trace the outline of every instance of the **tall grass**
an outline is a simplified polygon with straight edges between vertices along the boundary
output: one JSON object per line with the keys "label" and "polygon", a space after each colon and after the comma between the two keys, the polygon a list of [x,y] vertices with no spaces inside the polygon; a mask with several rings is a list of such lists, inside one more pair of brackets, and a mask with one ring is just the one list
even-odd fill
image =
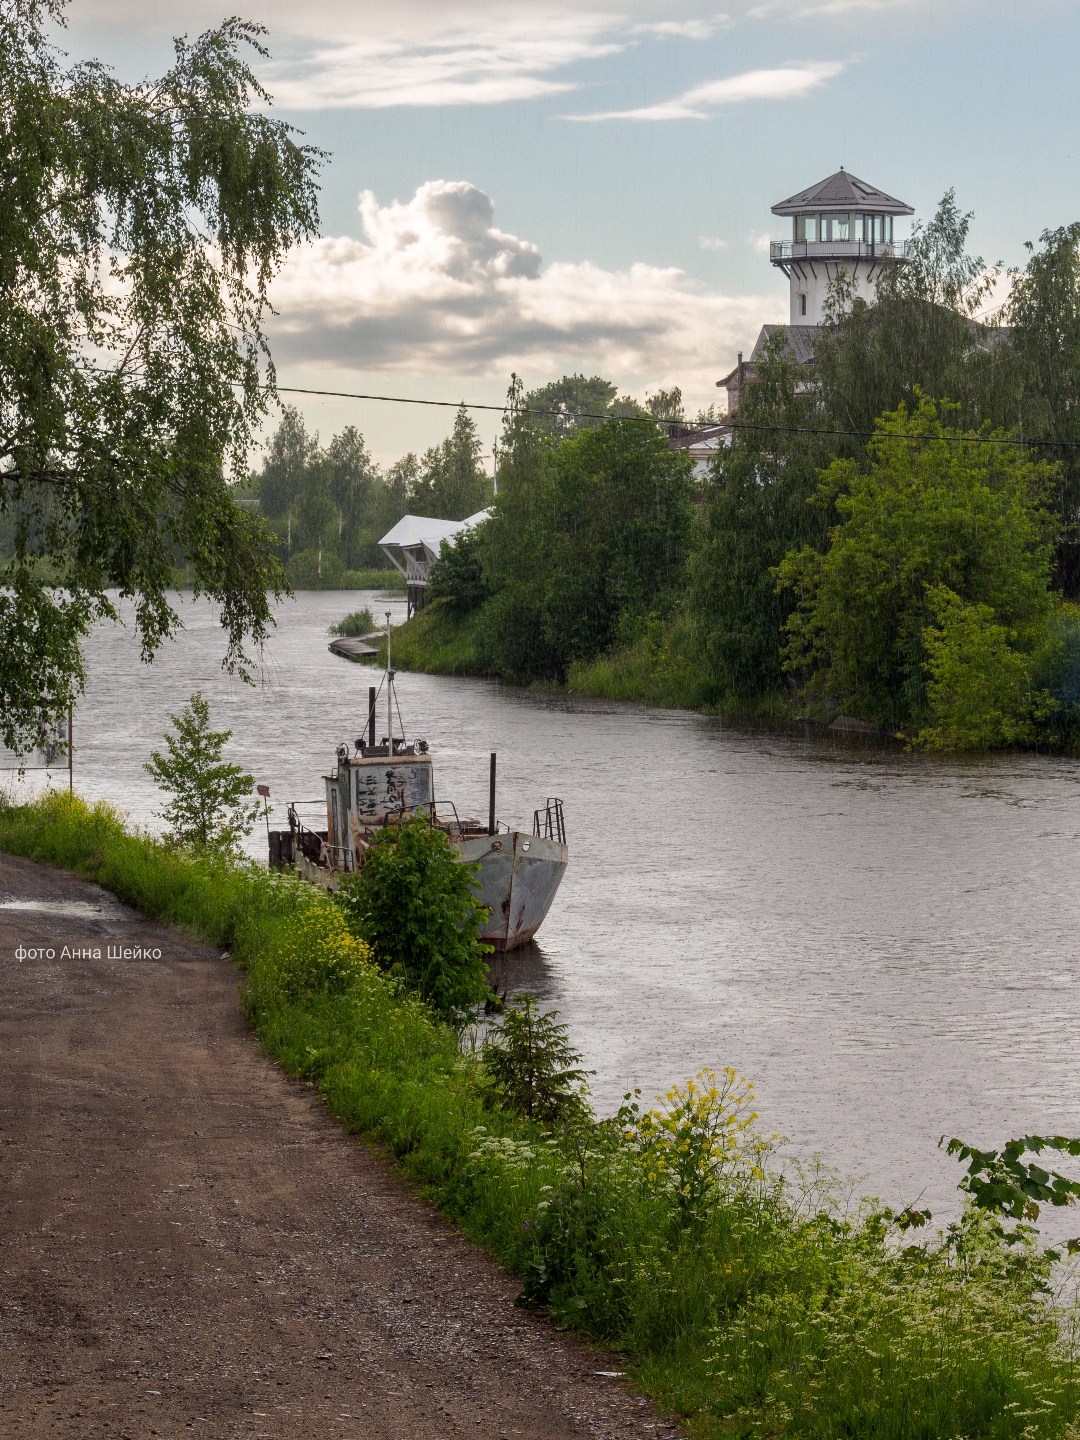
{"label": "tall grass", "polygon": [[497,1108],[476,1055],[422,1003],[384,975],[349,934],[333,901],[291,877],[176,854],[148,837],[129,834],[109,809],[54,795],[31,806],[0,809],[0,848],[89,875],[141,909],[231,951],[246,973],[243,1005],[263,1045],[287,1070],[316,1084],[347,1128],[381,1141],[450,1217],[522,1279],[524,1302],[544,1305],[559,1325],[572,1326],[625,1351],[630,1373],[700,1437],[915,1440],[965,1436],[1001,1440],[1076,1440],[1077,1394],[1071,1313],[1051,1302],[1051,1264],[1029,1235],[1009,1242],[994,1221],[971,1209],[946,1232],[915,1246],[887,1210],[845,1214],[819,1179],[786,1172],[751,1125],[750,1092],[732,1074],[677,1087],[651,1112],[630,1099],[611,1121],[580,1119],[550,1129]]}

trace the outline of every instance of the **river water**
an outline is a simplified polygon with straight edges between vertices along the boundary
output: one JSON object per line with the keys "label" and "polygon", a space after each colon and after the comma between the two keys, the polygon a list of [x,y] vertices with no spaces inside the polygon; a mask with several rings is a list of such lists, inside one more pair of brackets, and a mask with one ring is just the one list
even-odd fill
{"label": "river water", "polygon": [[[1080,762],[1067,758],[1013,755],[965,760],[910,756],[865,739],[737,728],[715,718],[524,691],[494,682],[400,673],[397,688],[407,732],[433,744],[437,792],[473,815],[486,815],[488,753],[498,751],[498,816],[527,829],[534,809],[550,794],[565,800],[571,865],[537,943],[508,962],[505,978],[557,1007],[591,1070],[598,1109],[610,1111],[633,1085],[649,1099],[705,1066],[732,1065],[755,1082],[763,1126],[788,1136],[794,1154],[819,1155],[890,1204],[923,1204],[942,1216],[954,1208],[958,1166],[935,1147],[942,1133],[989,1146],[1026,1132],[1078,1134],[1080,1115],[1077,853],[1080,836]],[[149,668],[140,664],[132,630],[102,625],[87,642],[89,686],[75,718],[75,787],[88,798],[108,798],[140,823],[155,826],[159,796],[141,765],[193,690],[210,698],[214,727],[234,730],[228,754],[270,787],[281,826],[287,799],[318,799],[338,741],[361,734],[373,670],[328,654],[328,624],[363,603],[403,619],[404,601],[358,592],[308,592],[281,606],[257,687],[246,687],[221,672],[222,636],[208,605],[182,604],[185,628]],[[1075,1233],[1080,1222],[1057,1215],[1043,1234]],[[251,852],[263,857],[265,840],[255,831]]]}

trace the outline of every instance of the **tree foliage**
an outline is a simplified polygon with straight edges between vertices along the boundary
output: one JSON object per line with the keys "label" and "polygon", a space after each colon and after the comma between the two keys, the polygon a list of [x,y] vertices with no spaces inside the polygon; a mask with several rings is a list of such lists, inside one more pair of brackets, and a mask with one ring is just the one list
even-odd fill
{"label": "tree foliage", "polygon": [[584,1090],[588,1073],[580,1067],[581,1056],[567,1040],[567,1025],[556,1023],[557,1011],[539,1012],[536,997],[525,992],[514,997],[515,1005],[506,1012],[500,1025],[488,1037],[482,1050],[482,1064],[490,1085],[490,1094],[499,1104],[519,1114],[548,1123],[590,1113]]}
{"label": "tree foliage", "polygon": [[475,423],[463,405],[456,412],[453,432],[441,444],[426,451],[409,485],[408,500],[411,509],[422,515],[451,520],[462,520],[484,508],[490,500],[492,492],[491,482],[480,461],[481,444]]}
{"label": "tree foliage", "polygon": [[627,394],[619,398],[617,386],[599,376],[586,377],[580,373],[562,378],[527,392],[516,375],[512,376],[512,390],[516,390],[518,409],[528,412],[528,420],[538,434],[558,440],[571,437],[583,430],[597,428],[609,418],[646,414]]}
{"label": "tree foliage", "polygon": [[[802,680],[804,691],[865,720],[897,727],[918,723],[927,714],[927,630],[942,622],[937,645],[945,644],[953,597],[986,608],[968,613],[969,619],[1008,627],[1010,648],[1030,657],[1045,645],[1058,602],[1049,587],[1054,522],[1044,503],[1052,467],[1030,460],[1017,445],[983,443],[946,427],[949,410],[922,399],[913,415],[903,407],[880,421],[865,471],[855,460],[837,460],[822,474],[821,503],[834,505],[839,518],[823,551],[807,546],[791,551],[776,571],[779,587],[793,591],[798,604],[786,623],[785,669]],[[995,636],[1000,672],[1002,635]]]}
{"label": "tree foliage", "polygon": [[474,876],[478,866],[459,863],[443,832],[419,816],[380,830],[365,853],[360,871],[344,880],[337,895],[353,930],[371,945],[379,966],[399,977],[453,1023],[462,1023],[491,996],[486,981],[486,956],[493,948],[479,939],[479,927],[487,913],[477,902]]}
{"label": "tree foliage", "polygon": [[168,598],[180,563],[190,566],[196,589],[217,601],[227,639],[226,664],[245,669],[244,638],[260,642],[270,621],[268,593],[280,594],[284,582],[264,524],[232,499],[226,474],[241,475],[274,378],[262,327],[269,282],[293,243],[317,231],[314,174],[319,152],[295,143],[288,127],[263,113],[269,99],[241,54],[245,46],[263,55],[259,27],[234,19],[192,42],[177,40],[175,65],[157,81],[126,86],[96,61],[65,69],[45,36],[45,24],[62,19],[60,1],[8,0],[0,12],[0,511],[14,517],[13,556],[0,597],[0,731],[6,744],[24,746],[40,740],[83,683],[79,642],[95,618],[116,614],[109,590],[130,598],[146,660],[179,624]]}
{"label": "tree foliage", "polygon": [[624,619],[672,606],[683,589],[692,523],[690,463],[684,452],[671,453],[665,437],[650,418],[613,420],[558,442],[536,427],[521,406],[521,390],[511,390],[512,403],[500,465],[500,488],[491,519],[483,528],[484,573],[492,594],[484,609],[485,646],[495,667],[510,679],[561,678],[573,660],[599,654],[615,642]]}
{"label": "tree foliage", "polygon": [[831,512],[808,503],[818,489],[818,468],[830,462],[829,439],[799,432],[820,423],[818,396],[788,351],[783,331],[767,345],[757,367],[757,377],[740,403],[739,418],[744,424],[719,451],[705,486],[705,501],[690,560],[687,604],[701,657],[719,696],[755,696],[778,689],[782,685],[781,659],[782,629],[794,602],[789,595],[777,591],[772,571],[792,548],[824,545]]}
{"label": "tree foliage", "polygon": [[484,571],[483,561],[485,544],[484,522],[456,535],[453,544],[445,540],[441,544],[439,557],[429,572],[428,600],[446,599],[457,615],[465,615],[479,606],[491,593]]}
{"label": "tree foliage", "polygon": [[259,805],[248,800],[254,787],[254,778],[240,767],[223,761],[222,752],[233,731],[211,732],[209,704],[200,692],[195,692],[181,714],[170,716],[176,733],[164,736],[167,754],[155,750],[144,768],[170,797],[161,814],[170,828],[170,838],[175,844],[205,851],[236,852],[241,839],[251,832]]}

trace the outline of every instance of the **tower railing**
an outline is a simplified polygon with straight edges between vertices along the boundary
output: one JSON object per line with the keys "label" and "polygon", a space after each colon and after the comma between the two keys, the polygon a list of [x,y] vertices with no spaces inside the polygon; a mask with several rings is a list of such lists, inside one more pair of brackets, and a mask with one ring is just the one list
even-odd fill
{"label": "tower railing", "polygon": [[909,241],[873,242],[836,240],[811,242],[785,241],[770,243],[770,258],[773,264],[782,264],[803,259],[807,260],[854,259],[907,258],[911,253]]}

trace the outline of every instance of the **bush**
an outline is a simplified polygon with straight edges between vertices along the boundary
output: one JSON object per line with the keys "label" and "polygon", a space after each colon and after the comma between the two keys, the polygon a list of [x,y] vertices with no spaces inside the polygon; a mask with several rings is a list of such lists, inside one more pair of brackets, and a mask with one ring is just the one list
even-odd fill
{"label": "bush", "polygon": [[321,553],[315,548],[301,551],[291,557],[286,567],[286,571],[290,584],[296,589],[341,589],[346,571],[344,563],[336,553],[324,548]]}
{"label": "bush", "polygon": [[371,611],[368,606],[347,615],[340,621],[330,627],[328,633],[335,636],[357,638],[371,633],[375,627]]}
{"label": "bush", "polygon": [[361,870],[345,879],[336,895],[351,928],[373,948],[377,963],[430,1003],[442,1018],[459,1025],[468,1023],[474,1008],[489,999],[485,957],[494,948],[479,941],[479,925],[488,913],[476,901],[474,876],[478,866],[459,864],[444,834],[422,817],[413,817],[379,831],[365,853]]}

